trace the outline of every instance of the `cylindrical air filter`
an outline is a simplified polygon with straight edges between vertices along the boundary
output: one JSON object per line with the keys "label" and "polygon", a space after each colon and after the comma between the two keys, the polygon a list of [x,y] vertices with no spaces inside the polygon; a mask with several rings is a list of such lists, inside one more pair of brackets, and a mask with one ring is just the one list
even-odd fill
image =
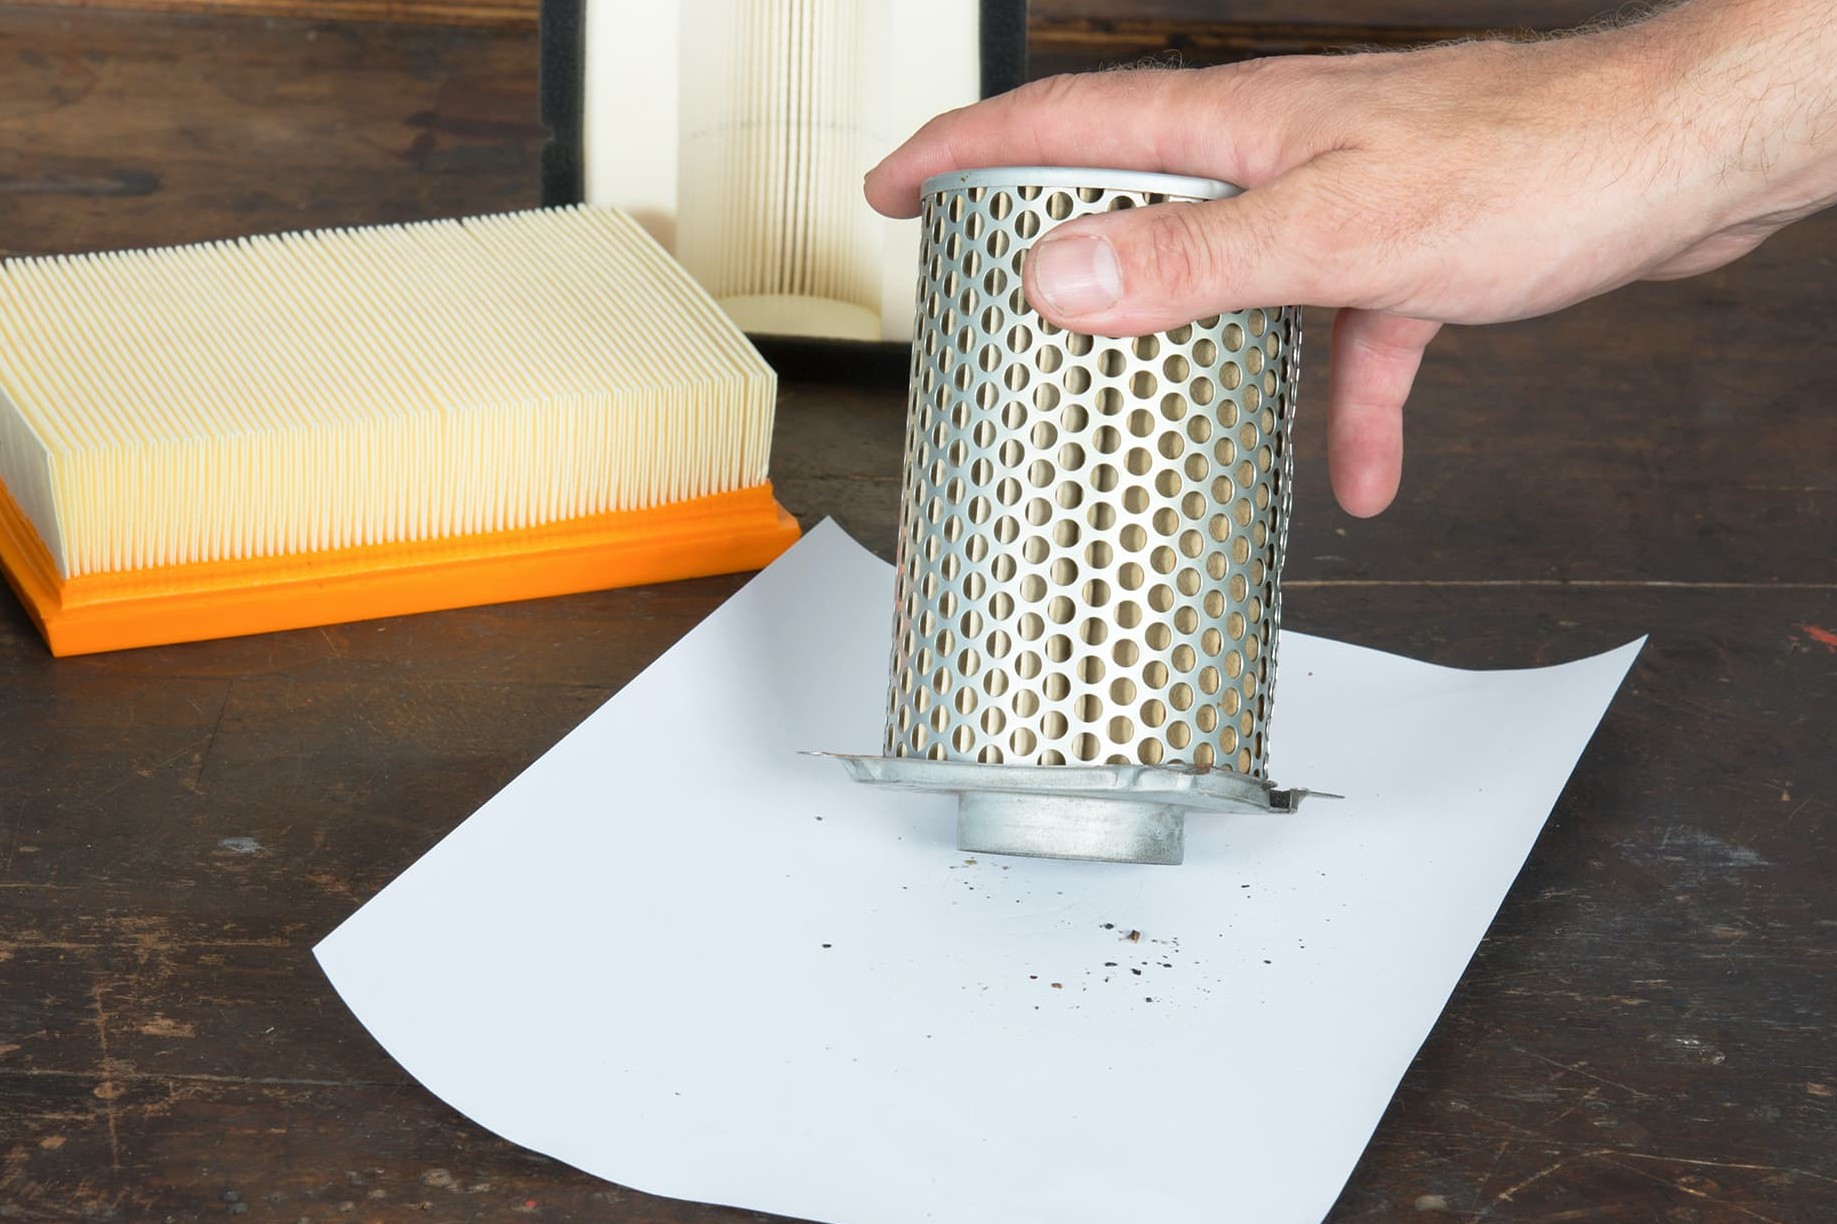
{"label": "cylindrical air filter", "polygon": [[1175,206],[1237,194],[1223,182],[1155,174],[1055,167],[956,172],[923,185],[923,243],[909,399],[893,645],[884,756],[848,759],[859,779],[959,794],[959,845],[966,850],[1151,862],[1181,862],[1186,809],[1286,810],[1299,795],[1268,783],[1266,761],[1292,466],[1290,436],[1298,368],[1300,309],[1283,306],[1243,310],[1142,337],[1109,338],[1066,331],[1042,319],[1025,299],[1020,272],[1029,247],[1057,223],[1089,213],[1141,206]]}

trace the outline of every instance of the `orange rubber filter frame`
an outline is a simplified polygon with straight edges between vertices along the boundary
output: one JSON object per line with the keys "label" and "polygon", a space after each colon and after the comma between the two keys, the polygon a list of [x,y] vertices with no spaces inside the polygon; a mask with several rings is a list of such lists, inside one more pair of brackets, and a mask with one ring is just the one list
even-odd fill
{"label": "orange rubber filter frame", "polygon": [[796,541],[800,529],[764,484],[641,510],[604,513],[518,530],[255,559],[219,561],[61,579],[46,547],[4,487],[0,484],[0,568],[56,657],[261,633],[751,570],[763,567]]}

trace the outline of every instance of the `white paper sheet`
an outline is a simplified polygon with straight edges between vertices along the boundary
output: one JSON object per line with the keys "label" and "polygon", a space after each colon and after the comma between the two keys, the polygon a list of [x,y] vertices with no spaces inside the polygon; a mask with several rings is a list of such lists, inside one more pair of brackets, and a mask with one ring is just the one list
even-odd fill
{"label": "white paper sheet", "polygon": [[1314,1224],[1327,1212],[1525,857],[1562,785],[1639,647],[1543,670],[1477,673],[1445,669],[1290,632],[1282,643],[1271,773],[1279,782],[1345,794],[1286,817],[1192,816],[1184,867],[1139,867],[970,856],[954,850],[953,800],[864,789],[801,750],[876,751],[883,707],[892,571],[826,523],[741,592],[319,945],[319,960],[359,1019],[413,1076],[472,1119],[511,1140],[632,1188],[842,1224],[1245,1221]]}

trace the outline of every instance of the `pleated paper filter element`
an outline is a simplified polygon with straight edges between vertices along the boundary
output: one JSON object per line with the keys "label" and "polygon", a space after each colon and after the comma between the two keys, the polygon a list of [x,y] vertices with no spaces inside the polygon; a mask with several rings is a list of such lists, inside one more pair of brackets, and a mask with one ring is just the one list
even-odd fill
{"label": "pleated paper filter element", "polygon": [[0,262],[0,564],[57,655],[264,631],[757,568],[795,540],[796,524],[775,502],[766,476],[775,396],[775,375],[703,289],[623,212],[579,207],[401,226],[293,234],[157,250]]}

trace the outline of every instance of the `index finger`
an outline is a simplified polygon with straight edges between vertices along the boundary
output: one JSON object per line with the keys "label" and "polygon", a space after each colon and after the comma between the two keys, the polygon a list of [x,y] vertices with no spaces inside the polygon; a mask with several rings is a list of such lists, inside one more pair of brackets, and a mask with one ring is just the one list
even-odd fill
{"label": "index finger", "polygon": [[963,169],[1008,165],[1090,166],[1223,178],[1241,187],[1259,186],[1301,159],[1286,143],[1278,115],[1248,84],[1269,62],[1256,61],[1208,69],[1138,69],[1044,78],[997,97],[937,116],[867,174],[864,189],[871,206],[888,217],[916,216],[921,183],[933,175]]}

